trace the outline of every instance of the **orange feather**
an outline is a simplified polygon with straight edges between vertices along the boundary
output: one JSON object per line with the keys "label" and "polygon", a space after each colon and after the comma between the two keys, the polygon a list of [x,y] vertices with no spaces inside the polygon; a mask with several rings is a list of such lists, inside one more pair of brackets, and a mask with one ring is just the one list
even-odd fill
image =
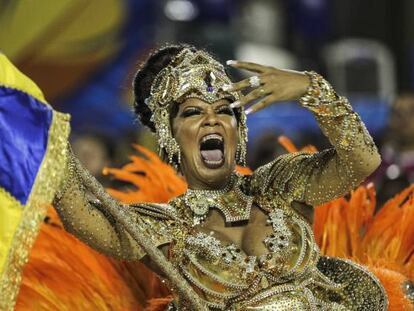
{"label": "orange feather", "polygon": [[[24,270],[22,284],[15,310],[138,310],[154,311],[162,310],[171,299],[168,291],[153,273],[139,263],[127,263],[113,260],[94,251],[63,230],[55,210],[51,209],[48,214],[50,221],[42,226],[39,236],[31,252],[30,259]],[[390,200],[375,214],[376,199],[374,185],[362,185],[353,191],[348,198],[339,198],[315,208],[314,234],[323,255],[349,258],[366,266],[380,279],[386,290],[390,301],[389,310],[412,310],[410,303],[402,291],[401,284],[409,279],[414,280],[414,204],[413,200],[414,186],[409,187]],[[135,190],[126,190],[108,189],[109,194],[126,203],[149,202],[166,202],[171,198],[184,192],[187,186],[183,178],[177,174],[171,167],[161,161],[156,154],[140,146],[134,145],[140,156],[133,155],[130,162],[120,169],[106,168],[104,173],[135,187]],[[282,136],[279,140],[286,149],[293,152],[298,150],[291,141]],[[317,151],[313,146],[307,146],[301,150],[312,152]],[[247,168],[237,167],[244,175],[252,172]]]}

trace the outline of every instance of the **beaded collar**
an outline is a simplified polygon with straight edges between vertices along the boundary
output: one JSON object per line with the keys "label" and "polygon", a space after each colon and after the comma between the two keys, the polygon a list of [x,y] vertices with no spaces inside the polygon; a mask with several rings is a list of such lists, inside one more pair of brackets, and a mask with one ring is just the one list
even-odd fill
{"label": "beaded collar", "polygon": [[240,190],[241,178],[237,173],[233,173],[231,176],[229,181],[225,188],[218,190],[200,190],[188,189],[182,198],[184,203],[193,213],[193,226],[200,224],[204,221],[211,207],[212,208],[216,208],[222,212],[225,218],[226,223],[249,220],[253,197],[245,194]]}

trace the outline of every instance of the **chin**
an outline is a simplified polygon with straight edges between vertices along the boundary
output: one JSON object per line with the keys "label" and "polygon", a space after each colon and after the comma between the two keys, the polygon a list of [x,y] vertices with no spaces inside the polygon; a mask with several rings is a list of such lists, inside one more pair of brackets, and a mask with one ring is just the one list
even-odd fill
{"label": "chin", "polygon": [[223,186],[223,182],[224,184],[235,169],[234,159],[225,159],[221,165],[213,168],[208,164],[207,165],[203,159],[199,159],[199,164],[197,168],[197,174],[199,178],[203,183],[212,187]]}
{"label": "chin", "polygon": [[[197,145],[187,145],[182,149],[185,160],[185,176],[190,186],[202,187],[215,189],[224,187],[235,168],[235,146],[232,145],[233,140],[231,139],[226,140],[223,135],[217,132],[205,134],[197,141]],[[197,149],[197,153],[193,151]]]}
{"label": "chin", "polygon": [[199,142],[199,153],[196,160],[202,174],[220,182],[233,172],[235,166],[234,159],[235,150],[231,146],[219,132],[215,132],[203,136]]}

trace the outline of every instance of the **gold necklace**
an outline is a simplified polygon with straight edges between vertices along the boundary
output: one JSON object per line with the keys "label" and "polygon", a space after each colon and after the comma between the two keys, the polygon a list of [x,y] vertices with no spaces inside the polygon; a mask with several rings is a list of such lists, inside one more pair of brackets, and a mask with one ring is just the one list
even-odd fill
{"label": "gold necklace", "polygon": [[253,200],[253,197],[243,193],[240,188],[241,178],[237,173],[233,173],[228,183],[225,188],[218,190],[200,190],[188,189],[183,198],[184,203],[193,213],[193,226],[200,224],[204,221],[211,207],[212,208],[216,208],[222,212],[225,218],[226,223],[247,220],[250,218],[250,212]]}

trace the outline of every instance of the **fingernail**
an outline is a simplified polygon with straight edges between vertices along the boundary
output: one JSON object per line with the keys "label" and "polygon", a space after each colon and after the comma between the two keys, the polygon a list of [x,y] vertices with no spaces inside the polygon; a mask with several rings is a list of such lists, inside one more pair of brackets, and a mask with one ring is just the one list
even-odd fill
{"label": "fingernail", "polygon": [[230,84],[226,84],[222,86],[222,90],[224,91],[228,91],[232,89],[232,85]]}
{"label": "fingernail", "polygon": [[233,60],[227,60],[226,63],[228,65],[232,65],[237,63],[237,61]]}
{"label": "fingernail", "polygon": [[229,105],[231,109],[232,108],[237,108],[240,103],[239,101],[236,101],[234,102]]}
{"label": "fingernail", "polygon": [[253,113],[252,109],[249,109],[245,110],[245,112],[246,116],[247,115],[251,113],[252,111]]}

